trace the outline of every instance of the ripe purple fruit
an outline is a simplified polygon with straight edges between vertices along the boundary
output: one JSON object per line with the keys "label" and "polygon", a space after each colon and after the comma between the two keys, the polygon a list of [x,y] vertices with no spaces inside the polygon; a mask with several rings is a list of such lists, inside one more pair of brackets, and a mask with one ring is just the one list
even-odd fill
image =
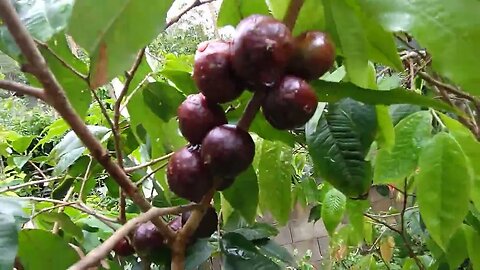
{"label": "ripe purple fruit", "polygon": [[315,31],[308,31],[295,38],[294,44],[296,45],[290,61],[288,69],[289,73],[307,80],[317,79],[329,70],[332,66],[335,60],[335,47],[327,34],[323,32]]}
{"label": "ripe purple fruit", "polygon": [[255,150],[255,145],[249,133],[233,125],[222,125],[211,130],[204,139],[202,143],[201,156],[203,161],[210,169],[214,175],[227,178],[233,178],[246,169],[253,161]]}
{"label": "ripe purple fruit", "polygon": [[160,248],[164,245],[164,238],[153,223],[149,221],[138,226],[134,233],[133,239],[133,243],[137,251],[141,255],[148,255],[154,250]]}
{"label": "ripe purple fruit", "polygon": [[168,223],[168,225],[172,230],[176,232],[180,230],[181,229],[183,225],[182,224],[182,220],[181,216],[178,216],[172,220]]}
{"label": "ripe purple fruit", "polygon": [[244,79],[247,85],[257,89],[268,87],[272,87],[283,75],[293,50],[293,40],[290,30],[281,22],[271,17],[260,15],[253,15],[244,19],[238,24],[234,38],[233,45],[233,56],[232,60],[234,69],[236,73],[240,78]]}
{"label": "ripe purple fruit", "polygon": [[219,191],[223,191],[229,188],[234,183],[235,179],[235,178],[231,177],[233,178],[222,178],[220,182],[217,187],[218,192]]}
{"label": "ripe purple fruit", "polygon": [[199,90],[202,92],[209,102],[216,103],[223,103],[231,101],[239,97],[243,90],[242,86],[235,76],[233,70],[231,60],[231,44],[228,42],[217,40],[219,41],[208,41],[200,43],[196,51],[193,77]]}
{"label": "ripe purple fruit", "polygon": [[184,102],[178,107],[177,114],[179,121],[179,128],[185,138],[192,144],[199,144],[210,130],[215,127],[227,123],[227,120],[224,112],[220,106],[216,104],[208,103],[205,97],[201,94],[194,94],[188,96]]}
{"label": "ripe purple fruit", "polygon": [[121,240],[116,243],[113,249],[113,250],[117,255],[125,257],[134,254],[135,251],[131,244],[130,244],[126,238],[122,238]]}
{"label": "ripe purple fruit", "polygon": [[318,101],[314,91],[307,82],[297,77],[291,76],[286,76],[276,88],[269,92],[262,106],[262,110],[268,122],[274,127],[281,130],[292,129],[304,125],[314,114],[318,104]]}
{"label": "ripe purple fruit", "polygon": [[191,201],[199,202],[202,198],[213,185],[213,178],[210,172],[203,162],[200,156],[200,151],[198,148],[188,147],[184,147],[174,153],[170,159],[167,168],[167,178],[170,190],[180,197],[187,199]]}
{"label": "ripe purple fruit", "polygon": [[[195,238],[204,238],[209,237],[217,230],[218,222],[218,217],[216,212],[214,208],[212,207],[208,207],[199,225],[194,233],[192,237]],[[181,218],[182,222],[182,227],[186,223],[191,214],[191,212],[186,212],[182,214]]]}

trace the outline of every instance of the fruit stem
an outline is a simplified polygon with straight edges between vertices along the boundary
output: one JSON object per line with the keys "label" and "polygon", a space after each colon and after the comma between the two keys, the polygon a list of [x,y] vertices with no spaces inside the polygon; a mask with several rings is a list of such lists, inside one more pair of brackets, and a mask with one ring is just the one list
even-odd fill
{"label": "fruit stem", "polygon": [[283,20],[284,24],[292,31],[294,27],[298,16],[302,6],[303,6],[304,2],[304,0],[291,0],[286,14]]}
{"label": "fruit stem", "polygon": [[252,98],[247,105],[247,106],[242,116],[237,125],[240,128],[246,131],[248,131],[249,128],[256,115],[262,104],[262,103],[266,96],[266,90],[257,90]]}

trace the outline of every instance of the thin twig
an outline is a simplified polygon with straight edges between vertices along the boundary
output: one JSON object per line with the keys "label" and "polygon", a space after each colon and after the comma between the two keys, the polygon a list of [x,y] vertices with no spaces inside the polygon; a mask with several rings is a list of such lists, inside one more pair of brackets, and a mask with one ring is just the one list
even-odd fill
{"label": "thin twig", "polygon": [[76,76],[87,83],[88,85],[88,77],[85,75],[76,70],[74,67],[69,64],[60,56],[48,46],[49,45],[45,43],[35,39],[35,43],[46,50],[60,62],[63,66],[69,70]]}
{"label": "thin twig", "polygon": [[134,183],[138,186],[142,185],[142,184],[154,174],[167,166],[168,163],[164,163],[166,164],[163,164],[157,168],[156,168],[149,173],[144,176],[136,182]]}
{"label": "thin twig", "polygon": [[93,164],[93,160],[89,155],[89,159],[90,159],[88,164],[86,170],[84,177],[82,181],[79,193],[78,201],[83,202],[83,193],[85,186],[87,180],[90,173],[92,162]]}
{"label": "thin twig", "polygon": [[51,182],[60,179],[57,177],[52,177],[54,178],[49,178],[40,180],[32,181],[16,185],[4,187],[4,188],[0,190],[0,194],[3,193],[10,191],[18,190],[18,189],[29,186],[39,184]]}
{"label": "thin twig", "polygon": [[145,163],[138,165],[130,167],[125,168],[124,170],[126,173],[130,173],[134,171],[148,167],[162,161],[169,159],[173,154],[173,152],[166,155],[162,156],[158,158],[153,159]]}
{"label": "thin twig", "polygon": [[28,163],[33,166],[38,173],[44,178],[42,179],[48,179],[48,178],[44,173],[35,163],[30,160],[29,159]]}
{"label": "thin twig", "polygon": [[[113,126],[112,130],[114,135],[114,142],[118,165],[123,169],[124,165],[123,163],[122,144],[121,140],[119,122],[121,114],[121,104],[124,98],[127,93],[132,80],[133,80],[134,76],[140,65],[142,60],[145,53],[146,48],[142,48],[137,55],[133,65],[130,70],[125,73],[126,79],[124,86],[119,95],[114,105],[114,115]],[[124,191],[120,185],[119,190],[119,219],[122,224],[126,222],[126,195]]]}
{"label": "thin twig", "polygon": [[293,30],[295,24],[298,16],[303,5],[304,1],[305,0],[291,0],[287,10],[287,12],[285,16],[283,21],[288,28],[292,30]]}
{"label": "thin twig", "polygon": [[2,89],[21,94],[32,96],[44,101],[47,99],[43,90],[39,88],[33,87],[20,83],[12,81],[6,80],[0,80],[0,89]]}
{"label": "thin twig", "polygon": [[116,243],[122,239],[131,231],[136,227],[141,224],[160,216],[167,215],[175,214],[179,214],[184,212],[189,211],[198,207],[198,206],[194,204],[192,205],[171,207],[167,208],[152,208],[146,212],[130,220],[117,230],[104,242],[91,251],[83,258],[68,269],[71,270],[83,270],[98,265],[101,259],[105,258],[110,252],[114,247]]}
{"label": "thin twig", "polygon": [[166,29],[168,28],[179,21],[183,16],[191,10],[195,8],[204,4],[211,3],[217,0],[206,0],[204,1],[196,0],[189,6],[179,13],[179,14],[172,18],[166,23],[165,28]]}
{"label": "thin twig", "polygon": [[373,216],[368,213],[364,213],[364,216],[367,217],[375,222],[380,224],[386,227],[392,231],[397,232],[395,233],[401,234],[401,231],[389,224]]}
{"label": "thin twig", "polygon": [[[14,90],[35,96],[43,100],[53,106],[62,117],[69,125],[83,143],[89,150],[94,158],[99,162],[119,185],[142,211],[148,211],[151,207],[150,203],[146,200],[141,191],[132,182],[120,166],[111,160],[106,149],[102,145],[99,141],[90,131],[86,125],[72,107],[65,94],[62,88],[49,68],[34,41],[20,19],[12,4],[9,0],[0,0],[0,16],[22,53],[32,70],[34,75],[44,87],[45,94],[40,90],[33,88],[28,88],[15,87]],[[159,230],[169,241],[175,237],[174,233],[161,219],[155,219],[151,221],[159,228]],[[0,82],[0,87],[8,85]]]}
{"label": "thin twig", "polygon": [[262,103],[266,96],[266,91],[261,90],[257,90],[252,98],[247,105],[241,119],[238,121],[237,126],[242,129],[246,131],[248,130],[262,104]]}
{"label": "thin twig", "polygon": [[113,122],[108,113],[105,106],[97,94],[95,90],[89,87],[89,88],[97,103],[98,103],[101,110],[102,114],[106,120],[113,132],[114,126]]}

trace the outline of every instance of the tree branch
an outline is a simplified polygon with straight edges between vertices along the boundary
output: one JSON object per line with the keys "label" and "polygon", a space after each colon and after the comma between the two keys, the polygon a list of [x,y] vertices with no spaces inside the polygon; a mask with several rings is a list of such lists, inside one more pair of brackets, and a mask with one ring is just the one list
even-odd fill
{"label": "tree branch", "polygon": [[134,171],[148,167],[162,161],[167,160],[173,155],[173,152],[168,154],[152,160],[147,162],[143,164],[138,165],[126,168],[123,170],[127,173],[130,173]]}
{"label": "tree branch", "polygon": [[160,216],[171,214],[178,214],[198,208],[199,206],[195,204],[190,205],[165,208],[152,208],[146,212],[132,219],[127,222],[121,227],[110,237],[104,242],[102,244],[91,251],[83,258],[68,269],[71,270],[79,270],[88,269],[89,267],[96,266],[101,260],[107,256],[114,247],[116,243],[122,239],[131,231],[136,227],[141,224]]}
{"label": "tree branch", "polygon": [[304,2],[304,0],[291,0],[288,7],[287,12],[285,16],[283,21],[287,27],[291,30],[294,28],[297,18],[302,7]]}
{"label": "tree branch", "polygon": [[[46,95],[45,99],[62,117],[70,126],[84,144],[89,150],[94,158],[101,164],[112,177],[124,190],[133,201],[144,213],[152,207],[136,186],[130,180],[121,167],[111,160],[107,152],[101,144],[89,130],[83,121],[74,110],[68,100],[62,88],[48,67],[43,57],[36,46],[34,41],[21,21],[14,8],[9,0],[0,0],[0,16],[20,49],[23,55],[31,67],[33,74],[43,86]],[[158,227],[160,232],[169,240],[173,239],[175,234],[164,222],[159,219],[155,219],[151,221]],[[44,98],[44,94],[35,90],[30,89],[29,92],[40,98]]]}
{"label": "tree branch", "polygon": [[266,91],[264,90],[257,90],[254,94],[254,95],[247,105],[243,114],[240,120],[238,121],[237,126],[242,129],[246,131],[248,131],[249,128],[256,115],[262,104],[262,103],[266,96]]}
{"label": "tree branch", "polygon": [[41,89],[39,88],[33,87],[20,83],[12,81],[4,80],[0,80],[0,89],[2,89],[21,94],[32,96],[44,101],[46,100],[45,92]]}
{"label": "tree branch", "polygon": [[215,181],[214,186],[203,198],[199,205],[202,207],[194,210],[193,210],[190,216],[185,224],[182,228],[177,234],[175,241],[171,247],[172,251],[172,257],[171,270],[185,270],[185,255],[186,245],[190,236],[193,234],[198,227],[205,213],[206,209],[210,204],[215,192],[218,181]]}
{"label": "tree branch", "polygon": [[0,194],[8,191],[12,191],[25,187],[33,185],[51,182],[56,180],[60,178],[57,177],[53,177],[53,178],[42,179],[42,180],[31,181],[24,183],[16,185],[10,186],[5,187],[0,190]]}
{"label": "tree branch", "polygon": [[182,11],[177,15],[169,20],[165,25],[165,29],[169,28],[169,27],[178,22],[181,18],[182,17],[191,10],[195,8],[204,4],[211,3],[217,0],[208,0],[204,1],[196,0],[189,6]]}

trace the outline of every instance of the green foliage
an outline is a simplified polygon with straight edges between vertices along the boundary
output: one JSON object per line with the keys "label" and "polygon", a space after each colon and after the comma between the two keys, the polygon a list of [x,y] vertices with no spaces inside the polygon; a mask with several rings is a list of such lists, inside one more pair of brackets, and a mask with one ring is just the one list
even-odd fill
{"label": "green foliage", "polygon": [[[222,257],[224,269],[313,269],[309,252],[296,258],[273,240],[283,225],[287,224],[294,205],[311,208],[309,222],[323,222],[330,237],[330,254],[323,254],[325,267],[330,269],[480,269],[480,162],[479,79],[475,54],[480,42],[479,22],[480,4],[475,0],[442,1],[438,0],[393,1],[367,0],[305,0],[292,30],[294,37],[307,30],[327,31],[335,43],[337,55],[334,67],[320,79],[310,82],[320,102],[313,118],[303,127],[288,131],[275,130],[260,112],[256,114],[249,130],[255,140],[256,150],[254,163],[227,189],[214,195],[213,204],[222,216],[218,231],[210,237],[191,242],[186,254],[185,269],[196,269],[211,257]],[[13,1],[22,22],[38,42],[38,47],[74,109],[116,163],[118,145],[122,149],[123,165],[127,168],[151,162],[137,170],[127,170],[129,178],[138,185],[138,191],[159,208],[189,203],[169,191],[165,173],[168,154],[188,144],[180,134],[176,114],[177,108],[187,95],[199,92],[192,77],[195,50],[200,42],[219,37],[219,26],[236,26],[241,19],[253,14],[266,14],[282,20],[289,11],[290,0],[224,0],[219,7],[216,26],[206,26],[203,19],[179,21],[165,29],[167,18],[175,18],[172,1],[114,0]],[[118,182],[93,157],[75,132],[45,104],[26,97],[2,96],[0,106],[0,269],[11,269],[15,258],[27,269],[66,269],[80,259],[72,245],[87,253],[106,241],[121,224],[117,219],[123,209]],[[27,83],[32,86],[43,87],[32,75],[20,72],[26,62],[5,26],[0,22],[0,79]],[[223,105],[230,124],[238,123],[253,94],[246,90],[239,99]],[[125,258],[108,255],[109,269],[141,269],[136,255]],[[120,141],[115,141],[108,118],[113,118],[115,102],[129,80],[118,118]],[[372,184],[393,202],[386,211],[376,211],[376,204],[369,202]],[[152,264],[159,269],[169,262],[171,253],[166,249],[158,253]],[[138,217],[140,209],[128,198],[125,209],[127,219]],[[140,49],[147,48],[134,74],[128,74]],[[259,213],[272,216],[275,225],[256,222]],[[17,197],[28,197],[29,204],[19,204]]]}

